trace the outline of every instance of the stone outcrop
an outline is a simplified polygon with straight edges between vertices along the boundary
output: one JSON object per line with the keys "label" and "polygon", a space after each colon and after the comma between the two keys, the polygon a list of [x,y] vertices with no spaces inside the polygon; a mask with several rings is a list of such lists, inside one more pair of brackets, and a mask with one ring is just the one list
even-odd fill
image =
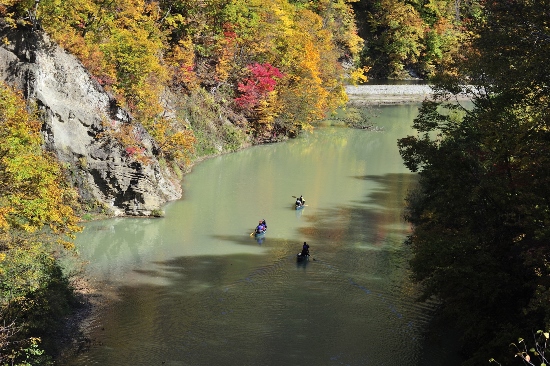
{"label": "stone outcrop", "polygon": [[161,167],[157,158],[158,146],[141,125],[133,123],[132,132],[143,150],[138,158],[115,138],[111,132],[117,131],[121,126],[129,126],[131,116],[117,106],[114,100],[91,76],[77,59],[59,47],[44,34],[30,29],[14,30],[0,25],[0,39],[7,40],[0,44],[0,79],[22,91],[29,104],[37,107],[43,122],[43,131],[46,148],[55,153],[59,159],[67,168],[69,178],[77,188],[83,201],[90,203],[99,203],[113,215],[153,215],[166,202],[181,197],[181,184],[168,169]]}

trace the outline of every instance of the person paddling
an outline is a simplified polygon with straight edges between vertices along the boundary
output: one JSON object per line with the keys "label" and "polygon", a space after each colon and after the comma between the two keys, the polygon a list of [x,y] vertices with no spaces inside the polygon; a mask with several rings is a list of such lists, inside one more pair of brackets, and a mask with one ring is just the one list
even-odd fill
{"label": "person paddling", "polygon": [[301,254],[303,256],[309,256],[309,245],[305,242],[304,242]]}
{"label": "person paddling", "polygon": [[265,231],[267,228],[267,226],[265,220],[260,220],[258,225],[256,229],[256,230],[257,233],[261,233]]}

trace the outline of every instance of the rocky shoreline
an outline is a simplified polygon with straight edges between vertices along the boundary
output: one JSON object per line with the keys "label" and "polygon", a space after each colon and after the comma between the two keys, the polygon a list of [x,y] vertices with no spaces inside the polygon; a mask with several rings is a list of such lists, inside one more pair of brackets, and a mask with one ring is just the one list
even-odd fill
{"label": "rocky shoreline", "polygon": [[[346,90],[349,100],[348,105],[352,106],[385,105],[414,103],[419,103],[433,95],[433,91],[430,85],[424,84],[405,84],[401,85],[366,85],[346,86]],[[469,98],[465,95],[460,95],[457,100],[468,100]]]}

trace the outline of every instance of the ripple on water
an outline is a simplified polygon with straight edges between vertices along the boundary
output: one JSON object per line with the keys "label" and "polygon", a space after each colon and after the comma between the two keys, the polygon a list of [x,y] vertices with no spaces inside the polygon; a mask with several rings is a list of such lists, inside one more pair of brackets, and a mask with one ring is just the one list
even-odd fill
{"label": "ripple on water", "polygon": [[[391,112],[392,119],[378,124],[385,129],[383,134],[343,129],[327,129],[287,143],[245,151],[203,163],[188,178],[187,199],[173,204],[165,219],[152,221],[145,226],[143,221],[119,222],[90,234],[82,243],[93,263],[111,278],[124,277],[115,297],[89,332],[92,342],[90,350],[75,359],[73,365],[278,365],[389,365],[418,366],[422,359],[423,333],[431,318],[433,304],[415,303],[415,290],[408,281],[406,248],[401,244],[406,230],[396,207],[409,187],[410,173],[404,168],[395,143],[398,137],[407,135],[414,111],[409,107],[380,110],[381,114]],[[308,187],[308,206],[299,217],[281,202],[301,187]],[[270,231],[261,245],[248,236],[249,223],[257,220],[258,212],[270,222]],[[313,261],[298,265],[294,256],[303,239],[312,244]],[[260,205],[250,205],[250,197],[264,197]]]}

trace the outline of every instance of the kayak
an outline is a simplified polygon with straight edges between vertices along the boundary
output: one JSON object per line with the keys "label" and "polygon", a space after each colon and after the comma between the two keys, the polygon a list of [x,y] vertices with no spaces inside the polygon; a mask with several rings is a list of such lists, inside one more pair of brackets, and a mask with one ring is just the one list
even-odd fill
{"label": "kayak", "polygon": [[300,210],[304,208],[305,206],[304,204],[300,205],[295,204],[295,210]]}
{"label": "kayak", "polygon": [[256,236],[254,237],[258,237],[260,236],[265,235],[265,234],[267,230],[267,228],[261,231],[255,231],[254,235]]}
{"label": "kayak", "polygon": [[308,261],[310,256],[311,255],[302,255],[301,251],[300,253],[297,254],[297,262],[301,262]]}

